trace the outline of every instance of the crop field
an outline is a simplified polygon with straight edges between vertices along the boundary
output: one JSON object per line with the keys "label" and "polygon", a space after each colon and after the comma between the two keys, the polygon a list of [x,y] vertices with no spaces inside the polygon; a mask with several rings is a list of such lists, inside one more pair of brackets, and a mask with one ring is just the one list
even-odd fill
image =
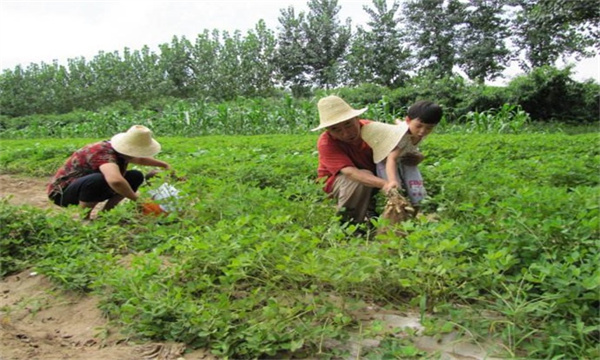
{"label": "crop field", "polygon": [[[381,340],[378,347],[361,349],[361,359],[406,359],[437,358],[414,345],[415,334],[374,322],[364,325],[356,311],[367,306],[418,313],[425,334],[440,337],[454,330],[475,344],[500,343],[492,355],[501,358],[554,359],[594,359],[599,357],[600,318],[599,189],[600,150],[597,133],[507,134],[432,134],[421,148],[426,157],[421,167],[428,194],[421,217],[396,226],[409,234],[399,238],[393,230],[371,237],[354,236],[354,229],[340,225],[332,203],[316,181],[316,135],[212,135],[193,137],[162,137],[156,132],[164,150],[156,157],[169,163],[188,181],[171,183],[181,191],[180,211],[164,217],[143,216],[130,201],[82,225],[77,208],[54,211],[0,201],[0,277],[4,277],[30,267],[67,290],[98,295],[101,310],[131,338],[183,342],[191,348],[205,348],[220,358],[343,358],[349,355],[339,346],[357,334]],[[48,178],[72,151],[96,139],[69,137],[61,139],[14,139],[1,141],[0,173],[40,178]],[[158,178],[139,189],[145,195],[168,179]]]}

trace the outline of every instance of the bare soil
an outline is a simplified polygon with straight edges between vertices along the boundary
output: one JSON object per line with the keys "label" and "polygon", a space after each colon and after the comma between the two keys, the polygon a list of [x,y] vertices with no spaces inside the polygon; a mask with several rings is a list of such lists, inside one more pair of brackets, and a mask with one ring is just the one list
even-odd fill
{"label": "bare soil", "polygon": [[46,209],[49,209],[54,206],[48,198],[45,191],[47,182],[50,179],[26,178],[12,175],[0,174],[0,199],[7,198],[10,203],[16,205],[30,205]]}

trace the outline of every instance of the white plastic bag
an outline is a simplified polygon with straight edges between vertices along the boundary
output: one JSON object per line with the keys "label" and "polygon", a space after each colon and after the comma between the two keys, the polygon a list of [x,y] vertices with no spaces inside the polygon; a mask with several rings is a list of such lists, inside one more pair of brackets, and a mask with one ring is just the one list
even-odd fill
{"label": "white plastic bag", "polygon": [[180,191],[172,185],[168,183],[163,183],[161,186],[154,190],[149,190],[148,192],[152,197],[153,201],[154,200],[158,202],[161,209],[166,212],[170,212],[179,211],[181,208],[178,203],[180,198],[179,193]]}

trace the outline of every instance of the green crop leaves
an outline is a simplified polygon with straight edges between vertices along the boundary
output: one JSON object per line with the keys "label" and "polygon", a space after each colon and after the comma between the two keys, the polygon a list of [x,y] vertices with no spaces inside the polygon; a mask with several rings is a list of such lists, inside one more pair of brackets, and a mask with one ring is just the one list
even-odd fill
{"label": "green crop leaves", "polygon": [[[352,229],[339,225],[333,202],[326,197],[316,179],[315,135],[204,136],[195,138],[159,138],[165,151],[160,155],[189,180],[174,184],[182,193],[182,212],[159,218],[142,217],[131,203],[125,203],[83,226],[77,219],[77,209],[49,213],[0,203],[0,226],[3,276],[32,265],[67,289],[95,292],[101,299],[102,309],[132,337],[181,341],[192,347],[208,347],[216,356],[234,358],[342,356],[332,343],[345,341],[355,332],[378,334],[378,324],[363,328],[353,310],[358,302],[382,304],[394,309],[418,311],[429,333],[440,334],[456,328],[480,342],[490,338],[504,345],[504,356],[519,358],[597,358],[598,317],[597,310],[600,285],[598,165],[600,161],[595,134],[474,134],[433,134],[421,149],[427,156],[421,167],[429,195],[423,206],[423,215],[369,239],[349,235]],[[85,143],[86,139],[68,140],[40,139],[36,140],[3,140],[0,171],[34,175],[65,160],[66,152]],[[379,349],[360,354],[366,358],[417,358],[425,356],[406,339],[384,338]],[[169,178],[159,177],[140,189],[143,196]],[[406,231],[407,237],[396,236],[396,230]],[[219,116],[233,116],[222,108]],[[256,109],[252,116],[265,115]],[[213,111],[197,108],[198,113]]]}

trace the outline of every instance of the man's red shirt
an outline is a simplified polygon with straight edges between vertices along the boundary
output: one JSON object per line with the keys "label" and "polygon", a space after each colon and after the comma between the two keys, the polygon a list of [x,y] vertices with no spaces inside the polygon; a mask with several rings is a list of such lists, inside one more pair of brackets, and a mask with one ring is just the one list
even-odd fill
{"label": "man's red shirt", "polygon": [[[346,167],[355,167],[359,169],[367,169],[375,174],[375,165],[373,161],[373,154],[372,150],[366,142],[361,140],[361,143],[356,145],[347,143],[333,138],[327,130],[320,135],[317,143],[317,147],[319,155],[318,174],[318,179],[325,178],[325,185],[324,189],[327,193],[331,193],[333,189],[333,184],[340,170]],[[371,121],[368,120],[359,120],[361,127]]]}

